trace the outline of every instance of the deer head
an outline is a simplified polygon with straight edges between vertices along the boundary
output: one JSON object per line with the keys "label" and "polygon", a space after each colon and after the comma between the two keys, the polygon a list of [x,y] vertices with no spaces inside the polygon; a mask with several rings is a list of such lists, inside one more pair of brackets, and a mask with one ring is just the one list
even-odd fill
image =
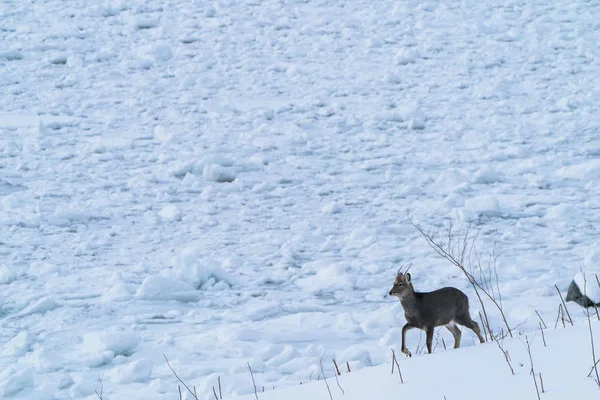
{"label": "deer head", "polygon": [[396,278],[392,287],[389,293],[390,296],[395,296],[401,298],[407,293],[414,290],[411,283],[411,277],[408,271],[410,268],[410,264],[404,273],[400,272],[400,268],[398,272]]}

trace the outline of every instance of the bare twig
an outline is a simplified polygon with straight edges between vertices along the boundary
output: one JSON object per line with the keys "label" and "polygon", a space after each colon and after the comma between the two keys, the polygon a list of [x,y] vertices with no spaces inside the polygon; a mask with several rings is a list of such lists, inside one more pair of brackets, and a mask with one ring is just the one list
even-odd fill
{"label": "bare twig", "polygon": [[[595,373],[596,377],[596,383],[600,389],[600,378],[597,366],[594,341],[592,327],[590,316],[589,308],[585,307],[585,312],[587,316],[591,345],[591,351],[594,365],[593,369]],[[587,280],[584,272],[581,270],[582,275],[584,280],[584,296],[587,297]]]}
{"label": "bare twig", "polygon": [[[476,252],[476,260],[478,252],[475,248],[475,242],[477,235],[470,235],[470,226],[468,226],[461,243],[452,246],[452,238],[453,236],[451,223],[448,232],[448,242],[445,249],[442,243],[436,242],[431,234],[424,231],[422,227],[416,224],[409,215],[408,220],[421,234],[425,239],[429,246],[439,255],[460,269],[468,280],[473,288],[482,308],[483,313],[489,329],[489,320],[485,306],[482,298],[480,292],[483,292],[496,307],[500,313],[508,331],[510,336],[513,336],[506,317],[503,310],[502,306],[486,288],[475,278],[473,274],[466,269],[465,264],[465,258],[468,253]],[[490,340],[494,336],[490,334]]]}
{"label": "bare twig", "polygon": [[544,345],[544,347],[547,347],[547,344],[546,344],[544,332],[542,328],[541,321],[539,324],[539,328],[541,332],[542,337]]}
{"label": "bare twig", "polygon": [[198,400],[198,398],[195,394],[181,379],[177,374],[173,368],[171,366],[168,359],[164,353],[163,355],[164,357],[170,370],[172,371],[175,376],[179,381],[188,391],[193,397],[194,395],[194,399]]}
{"label": "bare twig", "polygon": [[222,400],[222,394],[221,383],[221,379],[219,375],[218,378],[218,382],[219,394],[220,400]]}
{"label": "bare twig", "polygon": [[343,395],[345,394],[345,393],[339,382],[338,375],[337,376],[336,372],[334,368],[334,376],[336,380],[337,384]]}
{"label": "bare twig", "polygon": [[346,363],[347,368],[347,372],[350,373],[351,371],[350,366],[348,360]]}
{"label": "bare twig", "polygon": [[[558,310],[557,317],[555,324],[555,330],[557,327],[558,322],[561,320],[561,314],[564,314],[562,310],[562,304],[559,304]],[[562,318],[563,326],[564,328],[565,326],[564,321],[564,317]]]}
{"label": "bare twig", "polygon": [[214,386],[212,387],[214,396],[216,400],[219,400],[216,393],[215,387]]}
{"label": "bare twig", "polygon": [[341,375],[341,374],[335,359],[333,359],[333,363],[335,367],[335,371],[337,372],[337,375]]}
{"label": "bare twig", "polygon": [[543,381],[541,371],[539,374],[540,382],[542,393],[545,393]]}
{"label": "bare twig", "polygon": [[487,342],[488,338],[488,334],[487,336],[488,329],[487,325],[485,323],[481,314],[481,312],[478,312],[483,329],[484,337]]}
{"label": "bare twig", "polygon": [[442,337],[442,343],[445,350],[447,350],[447,348],[444,340]]}
{"label": "bare twig", "polygon": [[600,288],[600,280],[597,274],[595,274],[595,277],[598,285]]}
{"label": "bare twig", "polygon": [[179,399],[182,400],[182,398],[181,385],[178,385]]}
{"label": "bare twig", "polygon": [[556,284],[554,285],[559,294],[563,307],[567,314],[569,321],[573,327],[573,322],[569,312],[566,306],[565,302],[561,293],[557,285]]}
{"label": "bare twig", "polygon": [[103,383],[100,377],[101,376],[98,376],[98,380],[100,383],[100,390],[99,394],[97,390],[95,390],[95,393],[99,399],[99,400],[103,400]]}
{"label": "bare twig", "polygon": [[248,361],[247,363],[251,376],[254,388],[255,396],[257,400],[258,400],[257,389],[253,374],[251,367]]}
{"label": "bare twig", "polygon": [[320,359],[320,363],[321,371],[323,375],[325,383],[327,387],[328,392],[331,400],[333,400],[332,394],[331,393],[330,388],[327,382],[323,367],[322,362],[322,360],[326,352],[326,350],[321,357]]}
{"label": "bare twig", "polygon": [[511,371],[511,374],[514,375],[514,371],[512,366],[510,362],[510,358],[508,354],[508,351],[505,350],[502,343],[501,342],[497,337],[495,341],[496,342],[499,348],[503,354],[506,361]]}
{"label": "bare twig", "polygon": [[544,326],[544,329],[547,329],[547,327],[544,321],[541,316],[536,309],[535,312],[539,318],[541,322]]}
{"label": "bare twig", "polygon": [[529,356],[530,362],[530,368],[531,366],[530,373],[533,378],[538,399],[539,400],[540,400],[540,396],[537,381],[535,374],[532,356],[531,351],[531,345],[529,341],[527,336],[525,336],[526,344],[526,348]]}
{"label": "bare twig", "polygon": [[400,368],[399,364],[395,355],[395,352],[392,348],[392,362],[396,364],[396,365],[401,383],[403,384],[403,379]]}

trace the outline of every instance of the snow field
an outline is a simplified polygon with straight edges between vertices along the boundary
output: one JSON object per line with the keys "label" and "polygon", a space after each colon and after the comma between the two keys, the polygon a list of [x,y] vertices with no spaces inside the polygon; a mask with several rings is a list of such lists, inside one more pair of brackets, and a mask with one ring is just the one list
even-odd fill
{"label": "snow field", "polygon": [[[386,295],[399,265],[412,262],[415,287],[424,291],[452,284],[469,294],[474,317],[480,311],[466,280],[450,265],[436,256],[406,219],[407,213],[431,229],[442,229],[452,220],[459,229],[471,222],[479,232],[482,253],[496,245],[500,288],[509,322],[525,333],[537,330],[536,309],[550,325],[559,307],[554,283],[564,291],[582,265],[592,274],[598,265],[598,116],[598,4],[581,1],[442,2],[438,0],[397,2],[256,1],[118,1],[101,4],[47,0],[2,3],[0,37],[0,285],[0,393],[7,398],[48,399],[92,399],[102,378],[106,398],[174,398],[177,384],[162,355],[207,399],[220,375],[225,396],[252,393],[246,362],[253,366],[259,385],[278,388],[309,381],[323,353],[357,370],[389,361],[389,347],[398,348],[403,317],[399,303]],[[439,358],[480,351],[471,332],[463,333],[463,350],[440,353]],[[444,329],[436,333],[436,353],[451,339]],[[415,355],[421,335],[410,331],[408,344]],[[431,366],[438,355],[405,361]],[[499,328],[503,322],[493,313],[491,325]],[[456,363],[472,365],[457,355]],[[413,382],[423,374],[417,367]]]}

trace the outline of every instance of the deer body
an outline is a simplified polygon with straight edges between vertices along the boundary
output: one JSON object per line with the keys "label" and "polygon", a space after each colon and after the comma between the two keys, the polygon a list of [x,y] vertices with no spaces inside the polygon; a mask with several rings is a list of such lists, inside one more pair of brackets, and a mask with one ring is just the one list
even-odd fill
{"label": "deer body", "polygon": [[389,295],[398,297],[405,312],[406,323],[402,330],[402,352],[410,356],[410,352],[406,349],[405,340],[406,333],[409,329],[416,328],[426,330],[426,343],[428,352],[432,353],[432,340],[435,327],[444,326],[453,334],[455,341],[454,348],[460,347],[461,332],[457,324],[467,327],[476,333],[481,343],[485,341],[481,335],[479,325],[471,319],[469,312],[469,299],[462,291],[452,287],[446,287],[430,292],[415,292],[410,279],[410,274],[398,273],[394,285],[390,291]]}

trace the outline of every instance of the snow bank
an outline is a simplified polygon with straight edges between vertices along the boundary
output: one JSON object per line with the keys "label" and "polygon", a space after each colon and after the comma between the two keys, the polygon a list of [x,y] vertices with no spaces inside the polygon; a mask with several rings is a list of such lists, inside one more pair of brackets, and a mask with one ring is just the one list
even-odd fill
{"label": "snow bank", "polygon": [[9,357],[21,356],[30,350],[32,344],[34,340],[33,335],[25,331],[21,332],[12,339],[2,347],[2,355]]}
{"label": "snow bank", "polygon": [[161,275],[152,275],[145,278],[141,285],[136,292],[135,297],[146,300],[173,300],[183,302],[188,302],[197,301],[200,297],[200,293],[192,286],[188,283],[178,278]]}
{"label": "snow bank", "polygon": [[32,368],[24,368],[20,370],[16,370],[11,367],[8,371],[0,373],[0,395],[5,396],[11,396],[27,388],[31,388],[35,386],[34,371]]}
{"label": "snow bank", "polygon": [[177,277],[191,285],[197,289],[204,289],[221,282],[227,287],[235,285],[235,279],[225,272],[217,261],[200,257],[200,253],[199,249],[192,247],[183,250],[175,259],[175,273]]}
{"label": "snow bank", "polygon": [[176,205],[172,204],[169,204],[162,209],[159,214],[162,219],[168,221],[177,221],[181,220],[182,216],[181,212]]}
{"label": "snow bank", "polygon": [[128,356],[132,354],[134,349],[138,346],[138,338],[134,333],[124,332],[111,332],[103,331],[101,332],[93,332],[85,334],[83,340],[83,347],[87,353],[103,353],[108,351],[113,352],[115,356],[118,355]]}
{"label": "snow bank", "polygon": [[205,166],[202,173],[203,177],[207,180],[221,183],[232,182],[236,179],[236,175],[232,169],[216,164],[211,164]]}
{"label": "snow bank", "polygon": [[49,311],[51,311],[61,306],[50,297],[45,297],[41,299],[34,302],[17,314],[21,317],[34,314],[43,314]]}
{"label": "snow bank", "polygon": [[143,383],[148,381],[152,373],[153,368],[151,360],[141,359],[119,366],[111,371],[112,380],[120,384],[137,383]]}

